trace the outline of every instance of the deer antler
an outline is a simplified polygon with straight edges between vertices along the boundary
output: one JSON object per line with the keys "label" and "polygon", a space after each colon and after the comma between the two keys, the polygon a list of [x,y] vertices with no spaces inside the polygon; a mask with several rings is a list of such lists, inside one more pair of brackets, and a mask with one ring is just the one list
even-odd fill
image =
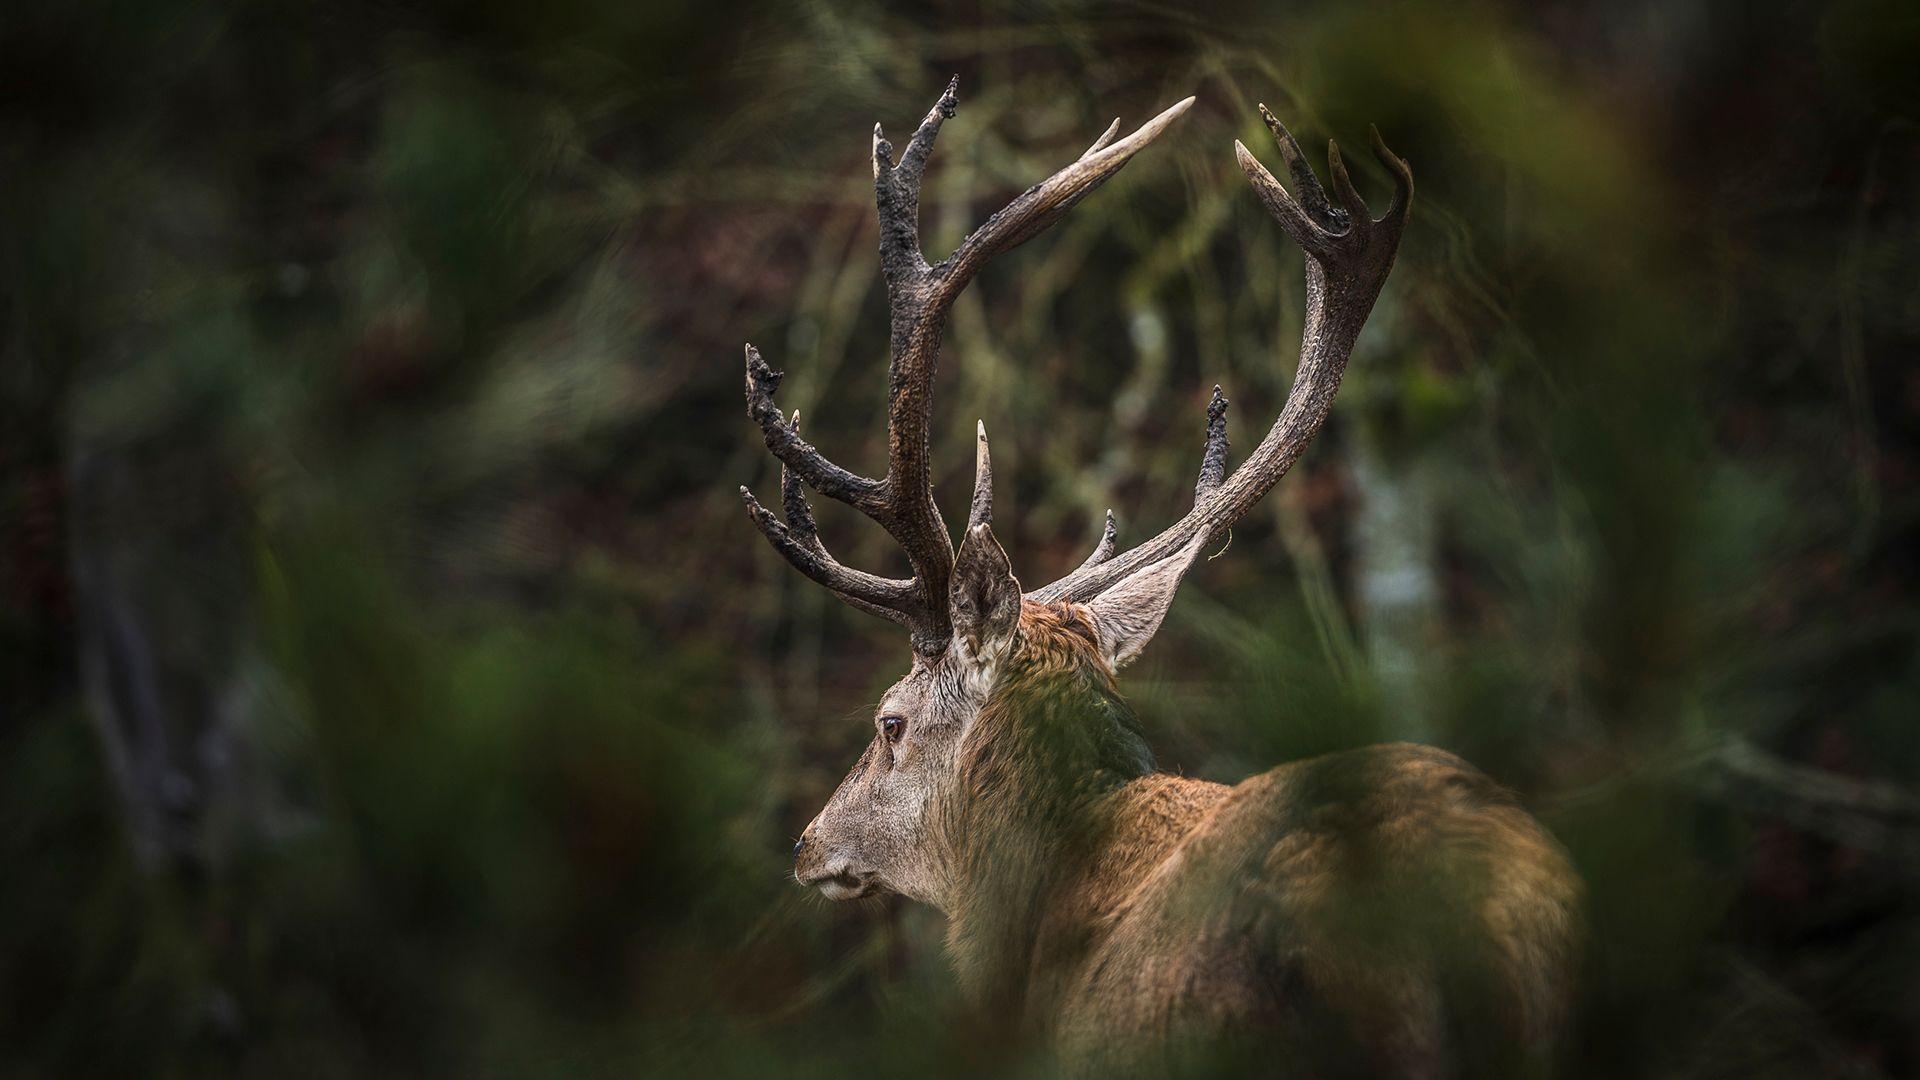
{"label": "deer antler", "polygon": [[[1044,231],[1160,134],[1194,102],[1189,96],[1117,143],[1118,119],[1075,161],[1016,198],[969,235],[946,260],[929,265],[921,252],[918,216],[921,176],[941,125],[957,109],[957,76],[911,137],[897,164],[878,124],[873,131],[872,157],[882,265],[891,313],[891,355],[888,380],[888,470],[881,480],[857,475],[831,462],[799,436],[798,418],[786,419],[772,400],[780,378],[750,344],[746,348],[746,394],[749,414],[761,427],[768,449],[782,462],[785,525],[741,488],[751,517],[777,551],[804,574],[854,606],[906,625],[916,652],[936,655],[951,637],[946,596],[955,553],[947,529],[933,498],[929,457],[931,394],[942,333],[954,300],[987,261]],[[843,566],[821,545],[802,484],[861,511],[885,529],[905,551],[914,574],[909,580],[880,577]],[[981,428],[972,516],[978,523],[991,511],[991,472]]]}
{"label": "deer antler", "polygon": [[1188,560],[1218,539],[1277,483],[1296,461],[1324,423],[1352,349],[1392,267],[1410,209],[1413,187],[1410,167],[1386,148],[1376,129],[1370,133],[1373,153],[1394,179],[1395,193],[1383,217],[1375,220],[1352,185],[1337,146],[1329,142],[1329,168],[1339,205],[1332,205],[1293,136],[1262,104],[1259,112],[1271,130],[1294,183],[1293,196],[1236,140],[1236,158],[1259,196],[1287,234],[1306,252],[1307,307],[1299,366],[1283,410],[1263,440],[1231,476],[1225,476],[1225,400],[1216,386],[1209,408],[1206,440],[1193,510],[1161,534],[1123,554],[1112,555],[1112,514],[1100,545],[1085,564],[1058,581],[1028,594],[1030,599],[1087,601],[1139,572],[1173,558]]}

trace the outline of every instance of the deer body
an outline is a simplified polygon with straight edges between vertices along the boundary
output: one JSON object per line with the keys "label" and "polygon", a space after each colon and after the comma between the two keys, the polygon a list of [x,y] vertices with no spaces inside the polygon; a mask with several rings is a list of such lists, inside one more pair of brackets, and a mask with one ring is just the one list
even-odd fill
{"label": "deer body", "polygon": [[[1506,793],[1454,755],[1409,743],[1370,747],[1289,764],[1230,786],[1151,771],[1151,757],[1093,642],[1060,627],[1086,621],[1028,601],[1008,667],[959,744],[952,785],[933,793],[922,856],[945,884],[928,899],[950,915],[950,950],[974,996],[1051,1039],[1075,1072],[1156,1075],[1202,1064],[1279,1063],[1292,1075],[1419,1076],[1466,1050],[1501,1058],[1501,1074],[1541,1066],[1563,1013],[1576,943],[1577,886],[1557,846]],[[858,807],[857,786],[840,808]]]}
{"label": "deer body", "polygon": [[[1284,475],[1325,420],[1350,352],[1392,266],[1412,198],[1411,171],[1374,136],[1374,152],[1397,186],[1385,217],[1372,219],[1331,146],[1334,204],[1284,127],[1262,108],[1294,180],[1291,194],[1236,142],[1238,161],[1275,218],[1306,253],[1308,305],[1298,375],[1279,419],[1238,469],[1227,473],[1226,400],[1214,389],[1193,510],[1153,539],[1117,555],[1112,515],[1092,556],[1062,580],[1025,594],[992,531],[992,475],[984,427],[978,429],[974,498],[957,552],[932,498],[927,457],[930,391],[941,331],[954,297],[989,258],[1040,233],[1169,126],[1191,98],[1116,142],[1117,121],[1079,160],[1017,198],[935,266],[918,250],[919,175],[955,100],[951,85],[894,164],[891,145],[874,129],[874,183],[893,324],[887,474],[868,480],[825,460],[771,402],[780,377],[747,347],[747,407],[782,466],[783,523],[742,489],[752,518],[783,558],[844,601],[907,626],[914,663],[876,709],[874,740],[796,845],[795,878],[836,900],[897,891],[948,913],[950,952],[976,997],[1051,1040],[1067,1067],[1099,1075],[1242,1066],[1306,1076],[1534,1075],[1544,1068],[1566,1007],[1579,937],[1579,882],[1553,840],[1503,789],[1450,753],[1406,744],[1370,747],[1286,765],[1230,787],[1158,773],[1138,721],[1115,687],[1115,674],[1153,638],[1187,569]],[[889,580],[843,566],[827,553],[815,530],[806,487],[862,510],[901,543],[915,574]]]}
{"label": "deer body", "polygon": [[1115,828],[1133,835],[1100,878],[1086,881],[1090,925],[1062,928],[1068,937],[1086,932],[1092,945],[1066,977],[1052,1015],[1042,1019],[1067,1059],[1089,1073],[1164,1072],[1197,1058],[1262,1056],[1294,1075],[1426,1076],[1464,1055],[1500,1060],[1505,1066],[1468,1075],[1509,1075],[1547,1066],[1566,1006],[1577,935],[1577,889],[1558,847],[1500,789],[1459,759],[1428,747],[1401,744],[1358,749],[1277,768],[1229,788],[1166,776],[1146,777],[1120,789]]}

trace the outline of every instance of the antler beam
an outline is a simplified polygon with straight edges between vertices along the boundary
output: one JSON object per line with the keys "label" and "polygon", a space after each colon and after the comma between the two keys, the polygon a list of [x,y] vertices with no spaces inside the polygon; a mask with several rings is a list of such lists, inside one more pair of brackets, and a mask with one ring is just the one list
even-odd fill
{"label": "antler beam", "polygon": [[1283,411],[1259,445],[1230,476],[1225,476],[1224,400],[1217,389],[1208,409],[1207,437],[1193,510],[1161,534],[1121,555],[1089,561],[1060,580],[1028,594],[1031,599],[1086,601],[1132,575],[1170,558],[1188,559],[1220,538],[1286,474],[1324,423],[1355,342],[1391,270],[1410,209],[1413,191],[1411,168],[1386,148],[1376,129],[1370,133],[1373,153],[1394,180],[1395,192],[1383,217],[1374,220],[1351,182],[1337,146],[1329,142],[1329,170],[1340,205],[1333,205],[1292,135],[1262,104],[1259,112],[1274,136],[1294,184],[1293,195],[1236,140],[1236,158],[1255,190],[1285,232],[1306,252],[1307,307],[1299,365]]}

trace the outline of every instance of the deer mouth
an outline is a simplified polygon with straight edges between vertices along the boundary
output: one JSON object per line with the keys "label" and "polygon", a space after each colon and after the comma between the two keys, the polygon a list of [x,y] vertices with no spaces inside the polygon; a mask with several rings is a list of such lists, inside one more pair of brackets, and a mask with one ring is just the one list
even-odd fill
{"label": "deer mouth", "polygon": [[814,888],[827,899],[838,901],[855,899],[871,895],[878,890],[871,878],[843,870],[832,874],[802,880],[802,884]]}

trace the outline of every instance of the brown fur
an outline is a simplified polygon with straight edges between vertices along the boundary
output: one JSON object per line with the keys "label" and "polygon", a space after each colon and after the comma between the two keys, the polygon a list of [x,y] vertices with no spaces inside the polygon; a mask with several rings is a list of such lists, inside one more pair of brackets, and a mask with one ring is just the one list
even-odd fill
{"label": "brown fur", "polygon": [[1012,657],[959,751],[962,782],[938,819],[956,871],[951,940],[962,973],[986,1000],[1012,1004],[1023,1021],[1053,1037],[1067,1061],[1088,1072],[1154,1074],[1183,1067],[1266,1063],[1294,1075],[1513,1075],[1542,1071],[1563,1015],[1578,938],[1579,884],[1558,847],[1509,794],[1452,754],[1409,744],[1376,746],[1285,765],[1231,787],[1156,773],[1132,713],[1120,699],[1083,608],[1026,603]]}

